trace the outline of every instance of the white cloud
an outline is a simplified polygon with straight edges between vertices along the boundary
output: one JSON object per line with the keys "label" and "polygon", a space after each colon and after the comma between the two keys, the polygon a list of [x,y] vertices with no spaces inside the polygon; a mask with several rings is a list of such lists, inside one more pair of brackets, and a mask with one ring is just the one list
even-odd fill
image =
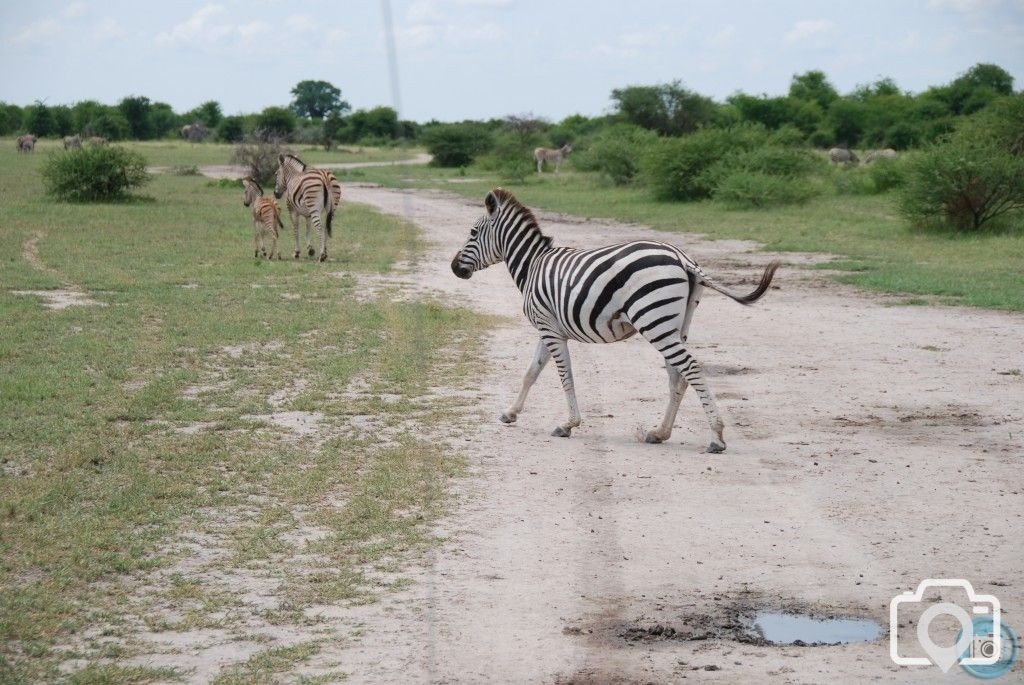
{"label": "white cloud", "polygon": [[318,25],[309,14],[301,13],[289,15],[285,20],[286,26],[292,31],[300,33],[310,33],[318,31]]}
{"label": "white cloud", "polygon": [[791,30],[784,37],[786,42],[791,43],[802,42],[813,38],[820,37],[835,28],[834,22],[827,20],[801,20],[796,22]]}
{"label": "white cloud", "polygon": [[486,8],[496,9],[501,8],[507,8],[513,5],[515,0],[454,0],[455,4],[460,6]]}
{"label": "white cloud", "polygon": [[125,28],[115,19],[107,17],[95,24],[92,30],[92,37],[97,40],[109,40],[123,37],[127,35]]}
{"label": "white cloud", "polygon": [[50,43],[57,39],[62,32],[63,28],[60,23],[52,19],[44,19],[29,24],[25,26],[12,37],[11,42],[14,44],[28,44],[32,45]]}
{"label": "white cloud", "polygon": [[156,41],[161,44],[168,44],[188,42],[214,43],[227,37],[233,32],[233,27],[229,24],[216,22],[217,18],[225,14],[225,8],[220,5],[209,4],[202,7],[185,21],[176,25],[169,31],[158,34]]}
{"label": "white cloud", "polygon": [[735,38],[737,31],[734,25],[728,25],[708,38],[707,41],[709,44],[719,46],[728,44]]}
{"label": "white cloud", "polygon": [[929,0],[929,7],[934,10],[948,10],[960,12],[976,12],[994,7],[1001,4],[1001,0]]}
{"label": "white cloud", "polygon": [[87,10],[87,6],[85,2],[76,1],[67,5],[61,13],[64,18],[69,19],[77,18],[85,14]]}

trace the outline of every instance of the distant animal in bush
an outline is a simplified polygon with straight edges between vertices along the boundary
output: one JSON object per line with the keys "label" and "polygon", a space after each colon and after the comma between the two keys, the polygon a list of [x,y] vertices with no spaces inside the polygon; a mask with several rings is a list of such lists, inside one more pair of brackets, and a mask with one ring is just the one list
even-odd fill
{"label": "distant animal in bush", "polygon": [[286,195],[286,201],[293,227],[295,242],[294,258],[298,259],[300,255],[299,242],[299,215],[306,218],[306,236],[308,256],[313,257],[316,253],[311,241],[311,226],[315,227],[320,240],[320,262],[327,260],[326,239],[331,236],[333,217],[341,201],[341,186],[334,174],[326,170],[309,168],[297,156],[290,154],[279,155],[274,194],[278,199]]}
{"label": "distant animal in bush", "polygon": [[[280,253],[278,247],[279,228],[283,229],[283,224],[280,217],[280,207],[274,199],[265,197],[263,189],[258,182],[251,178],[244,178],[243,183],[244,188],[243,205],[247,207],[251,207],[254,226],[254,256],[258,258],[261,254],[269,259],[273,259],[275,252],[280,260]],[[268,235],[272,241],[269,256],[265,246],[265,240]]]}
{"label": "distant animal in bush", "polygon": [[859,160],[856,154],[851,150],[844,148],[833,148],[829,150],[828,154],[830,162],[834,164],[858,164]]}
{"label": "distant animal in bush", "polygon": [[183,126],[180,130],[181,137],[193,143],[201,142],[209,135],[210,131],[207,127],[200,123],[194,123]]}
{"label": "distant animal in bush", "polygon": [[90,145],[97,146],[103,146],[108,144],[108,139],[104,137],[98,136],[92,136],[87,139],[87,141]]}
{"label": "distant animal in bush", "polygon": [[26,134],[18,137],[16,141],[16,148],[18,153],[29,153],[34,152],[35,143],[38,139],[38,137],[32,134]]}
{"label": "distant animal in bush", "polygon": [[523,296],[525,315],[538,331],[540,339],[516,401],[499,417],[503,423],[515,423],[531,387],[549,359],[554,359],[569,407],[570,418],[551,432],[555,437],[567,437],[581,423],[569,355],[568,340],[590,343],[613,343],[639,334],[663,355],[669,380],[669,401],[661,424],[646,434],[646,442],[659,443],[670,438],[681,399],[688,385],[694,386],[714,435],[707,452],[724,452],[723,424],[699,363],[692,354],[687,339],[690,324],[704,288],[711,288],[742,304],[754,304],[768,291],[779,262],[770,262],[752,293],[738,294],[718,284],[680,249],[667,243],[645,240],[588,249],[554,247],[552,238],[543,234],[532,212],[505,190],[497,187],[485,196],[486,213],[473,225],[466,242],[452,260],[451,269],[458,278],[468,279],[476,272],[503,260]]}
{"label": "distant animal in bush", "polygon": [[876,161],[882,159],[895,159],[898,157],[898,153],[894,149],[888,148],[887,149],[872,151],[865,156],[864,164],[867,165],[871,164]]}
{"label": "distant animal in bush", "polygon": [[76,135],[72,136],[65,136],[63,139],[64,150],[75,149],[81,149],[82,145],[82,141],[80,135]]}
{"label": "distant animal in bush", "polygon": [[540,148],[536,148],[534,152],[534,158],[537,164],[537,169],[538,173],[542,173],[543,163],[547,162],[554,165],[555,171],[557,173],[562,162],[572,151],[571,144],[567,143],[560,148],[556,149]]}

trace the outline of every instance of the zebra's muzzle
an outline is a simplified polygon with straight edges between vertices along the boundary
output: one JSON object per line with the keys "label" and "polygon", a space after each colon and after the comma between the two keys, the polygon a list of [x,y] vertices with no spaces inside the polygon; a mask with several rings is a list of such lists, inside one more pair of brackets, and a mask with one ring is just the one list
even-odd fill
{"label": "zebra's muzzle", "polygon": [[456,255],[451,264],[452,271],[459,279],[469,279],[472,275],[473,272],[459,264],[458,255]]}

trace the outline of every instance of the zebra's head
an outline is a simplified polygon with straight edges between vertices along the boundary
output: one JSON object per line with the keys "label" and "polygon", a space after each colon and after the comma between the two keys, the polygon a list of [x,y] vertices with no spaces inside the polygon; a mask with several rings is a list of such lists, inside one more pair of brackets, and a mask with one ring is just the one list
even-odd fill
{"label": "zebra's head", "polygon": [[244,192],[243,199],[243,205],[249,207],[256,198],[262,197],[264,193],[262,187],[255,180],[249,177],[243,179]]}
{"label": "zebra's head", "polygon": [[298,158],[290,154],[281,154],[279,157],[279,165],[276,173],[274,194],[276,198],[280,199],[287,188],[288,181],[294,173],[306,170],[306,165]]}
{"label": "zebra's head", "polygon": [[461,279],[469,279],[474,272],[488,267],[503,260],[498,233],[499,219],[506,200],[512,197],[507,191],[499,188],[489,192],[485,199],[486,213],[477,220],[470,232],[468,240],[452,260],[451,267],[454,274]]}

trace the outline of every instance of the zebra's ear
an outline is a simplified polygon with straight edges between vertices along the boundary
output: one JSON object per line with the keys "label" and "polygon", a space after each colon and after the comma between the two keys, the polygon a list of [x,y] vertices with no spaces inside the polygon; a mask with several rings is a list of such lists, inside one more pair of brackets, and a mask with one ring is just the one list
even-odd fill
{"label": "zebra's ear", "polygon": [[493,215],[497,211],[499,202],[493,191],[490,191],[485,198],[485,206],[487,211],[489,215]]}
{"label": "zebra's ear", "polygon": [[284,154],[279,154],[279,164],[281,164],[283,165],[285,157]]}

